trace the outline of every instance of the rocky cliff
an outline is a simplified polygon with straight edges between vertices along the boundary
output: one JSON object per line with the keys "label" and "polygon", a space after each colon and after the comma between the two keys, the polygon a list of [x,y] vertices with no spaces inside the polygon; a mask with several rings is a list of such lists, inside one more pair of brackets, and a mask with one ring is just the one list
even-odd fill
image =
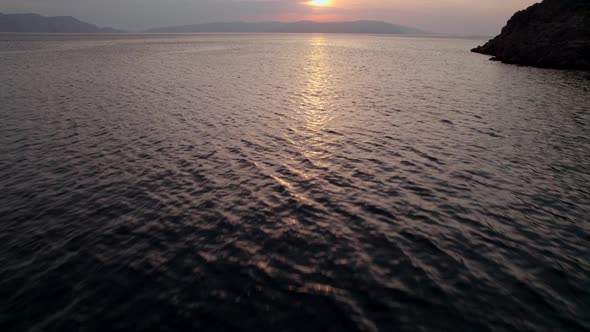
{"label": "rocky cliff", "polygon": [[525,10],[516,13],[508,22],[499,35],[484,45],[471,50],[475,52],[495,56],[491,59],[508,63],[550,68],[567,69],[583,69],[590,70],[590,0],[545,0],[542,2],[534,5]]}

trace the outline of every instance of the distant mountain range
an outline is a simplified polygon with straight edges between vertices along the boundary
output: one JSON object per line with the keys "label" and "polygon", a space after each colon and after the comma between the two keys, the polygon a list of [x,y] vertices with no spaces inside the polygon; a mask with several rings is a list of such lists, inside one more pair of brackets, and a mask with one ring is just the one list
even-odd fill
{"label": "distant mountain range", "polygon": [[109,28],[100,28],[91,24],[83,22],[73,17],[67,16],[51,17],[47,17],[36,14],[4,14],[0,13],[0,32],[18,32],[41,33],[121,33],[126,31]]}
{"label": "distant mountain range", "polygon": [[[369,34],[405,34],[428,35],[433,33],[409,27],[378,21],[369,21],[338,22],[325,22],[303,21],[287,23],[277,22],[265,22],[253,23],[241,22],[211,23],[166,27],[146,30],[145,33],[205,33],[209,32],[244,33],[346,33]],[[125,31],[109,28],[101,28],[69,16],[47,17],[36,14],[0,14],[0,32],[58,33],[124,33]]]}
{"label": "distant mountain range", "polygon": [[272,22],[249,23],[243,22],[215,23],[209,23],[159,28],[151,29],[144,32],[151,33],[180,33],[213,32],[238,32],[261,33],[347,33],[370,34],[418,34],[423,35],[432,33],[409,27],[378,21],[327,22],[301,21],[292,23]]}

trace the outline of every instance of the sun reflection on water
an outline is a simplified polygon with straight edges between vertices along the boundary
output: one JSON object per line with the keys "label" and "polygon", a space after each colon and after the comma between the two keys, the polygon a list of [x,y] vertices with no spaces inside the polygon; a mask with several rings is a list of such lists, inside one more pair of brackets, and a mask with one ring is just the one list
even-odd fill
{"label": "sun reflection on water", "polygon": [[297,98],[293,100],[295,106],[292,118],[293,122],[286,133],[286,138],[296,151],[293,158],[289,158],[282,167],[295,177],[290,178],[278,173],[272,174],[270,177],[302,205],[317,206],[317,202],[301,188],[318,179],[325,170],[330,169],[329,159],[333,157],[333,136],[328,128],[333,116],[332,107],[334,91],[332,84],[332,77],[327,42],[324,36],[316,35],[311,38],[304,54],[297,63],[299,87],[294,94]]}
{"label": "sun reflection on water", "polygon": [[301,94],[302,98],[300,113],[303,126],[301,128],[305,137],[305,141],[301,149],[306,158],[317,167],[323,168],[327,168],[327,164],[323,161],[329,154],[329,139],[326,133],[327,127],[332,117],[330,107],[333,87],[332,87],[329,57],[326,49],[327,45],[327,41],[323,35],[312,36],[305,63],[302,90]]}
{"label": "sun reflection on water", "polygon": [[306,61],[306,65],[304,69],[304,78],[302,110],[305,118],[306,130],[313,132],[318,132],[324,129],[330,118],[329,106],[331,93],[331,77],[326,47],[326,42],[325,37],[319,35],[312,38],[310,45],[310,49]]}

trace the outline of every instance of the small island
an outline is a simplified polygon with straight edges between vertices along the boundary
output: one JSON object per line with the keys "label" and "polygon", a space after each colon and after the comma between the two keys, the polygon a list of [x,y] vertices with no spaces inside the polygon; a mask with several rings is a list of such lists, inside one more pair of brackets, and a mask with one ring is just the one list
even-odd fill
{"label": "small island", "polygon": [[493,56],[492,60],[501,61],[505,63],[557,69],[575,69],[590,70],[590,0],[545,0],[517,13],[507,22],[500,35],[471,51]]}

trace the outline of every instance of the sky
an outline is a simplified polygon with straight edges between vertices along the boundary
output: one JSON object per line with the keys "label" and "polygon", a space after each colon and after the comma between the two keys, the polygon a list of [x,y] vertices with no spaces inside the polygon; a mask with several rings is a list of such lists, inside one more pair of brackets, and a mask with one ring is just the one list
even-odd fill
{"label": "sky", "polygon": [[[489,36],[497,34],[514,12],[525,8],[538,1],[532,0],[347,0],[0,0],[0,12],[9,13],[36,13],[53,16],[65,15],[74,16],[84,21],[101,26],[107,26],[135,31],[158,27],[213,22],[236,21],[290,21],[305,20],[328,21],[359,20],[379,20],[418,28],[440,33]],[[309,1],[329,2],[328,6],[311,6]]]}

